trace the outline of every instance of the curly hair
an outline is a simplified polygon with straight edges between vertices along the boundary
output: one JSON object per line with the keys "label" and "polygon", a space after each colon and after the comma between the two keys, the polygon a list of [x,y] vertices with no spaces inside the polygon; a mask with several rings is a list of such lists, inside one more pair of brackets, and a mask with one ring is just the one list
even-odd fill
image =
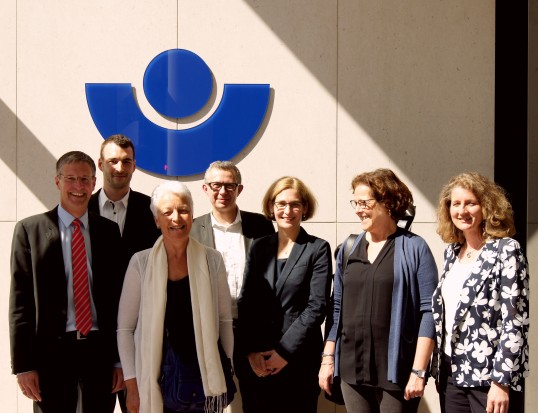
{"label": "curly hair", "polygon": [[285,176],[274,181],[267,190],[262,201],[262,210],[265,217],[271,220],[274,220],[273,208],[273,204],[278,194],[287,189],[293,189],[297,191],[303,203],[304,207],[306,207],[306,212],[302,218],[302,221],[306,221],[314,216],[317,206],[317,202],[314,196],[308,187],[298,178],[289,176]]}
{"label": "curly hair", "polygon": [[438,221],[437,232],[444,242],[450,243],[459,242],[463,243],[465,239],[462,231],[456,228],[451,218],[450,212],[451,196],[453,189],[457,187],[465,189],[472,192],[477,198],[482,209],[483,220],[481,224],[482,228],[482,235],[483,239],[510,237],[515,234],[515,230],[512,207],[507,198],[505,190],[497,184],[481,174],[474,172],[465,172],[451,178],[449,182],[441,190],[437,212]]}
{"label": "curly hair", "polygon": [[354,177],[351,183],[353,192],[358,185],[363,185],[367,186],[371,189],[373,196],[377,202],[383,203],[390,212],[390,215],[396,222],[405,217],[407,211],[413,204],[413,199],[412,194],[408,187],[402,182],[391,169],[381,168],[374,171],[363,173]]}

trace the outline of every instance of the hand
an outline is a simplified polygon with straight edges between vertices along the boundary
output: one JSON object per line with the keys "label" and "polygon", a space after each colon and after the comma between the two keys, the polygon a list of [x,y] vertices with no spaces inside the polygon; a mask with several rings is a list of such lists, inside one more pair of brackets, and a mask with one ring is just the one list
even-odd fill
{"label": "hand", "polygon": [[332,381],[334,373],[334,364],[325,364],[320,366],[320,370],[318,376],[319,384],[320,388],[326,392],[327,394],[332,395]]}
{"label": "hand", "polygon": [[265,359],[266,366],[267,370],[272,375],[278,374],[288,363],[285,359],[280,356],[274,349],[269,351],[263,352],[261,354]]}
{"label": "hand", "polygon": [[42,400],[40,393],[39,378],[37,371],[32,371],[23,373],[17,375],[17,381],[23,395],[36,402],[41,402]]}
{"label": "hand", "polygon": [[124,381],[127,390],[126,397],[126,406],[129,413],[139,413],[140,405],[139,393],[137,385],[137,382],[135,378]]}
{"label": "hand", "polygon": [[259,377],[265,377],[271,373],[271,372],[267,370],[265,358],[263,357],[262,353],[256,353],[251,353],[247,356],[251,367],[255,374]]}
{"label": "hand", "polygon": [[420,378],[415,373],[411,373],[407,384],[404,391],[404,399],[407,400],[418,397],[422,397],[424,393],[425,383],[425,378]]}
{"label": "hand", "polygon": [[112,393],[116,393],[124,389],[125,387],[122,368],[114,368],[113,371],[112,392]]}
{"label": "hand", "polygon": [[486,413],[507,413],[509,405],[509,388],[501,385],[495,382],[491,382],[491,386],[488,392],[487,398]]}

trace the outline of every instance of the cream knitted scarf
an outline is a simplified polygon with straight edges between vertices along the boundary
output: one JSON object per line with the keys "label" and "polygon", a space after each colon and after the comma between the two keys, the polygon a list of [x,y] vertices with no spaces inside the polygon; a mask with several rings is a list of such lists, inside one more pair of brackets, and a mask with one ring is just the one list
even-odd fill
{"label": "cream knitted scarf", "polygon": [[[136,351],[136,373],[140,398],[140,413],[162,412],[163,404],[158,380],[161,366],[168,271],[167,255],[161,236],[154,245],[149,255],[141,290],[141,299],[137,329],[140,334]],[[223,373],[217,343],[219,336],[218,314],[213,301],[212,288],[205,247],[190,237],[187,249],[187,260],[192,306],[196,348],[206,401],[205,412],[222,412],[226,402],[226,384]]]}

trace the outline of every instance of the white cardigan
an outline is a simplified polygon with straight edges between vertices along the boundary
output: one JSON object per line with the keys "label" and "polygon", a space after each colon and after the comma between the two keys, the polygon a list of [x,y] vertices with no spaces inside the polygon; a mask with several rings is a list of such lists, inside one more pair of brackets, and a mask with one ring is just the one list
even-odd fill
{"label": "white cardigan", "polygon": [[[136,375],[137,368],[136,363],[136,348],[140,348],[142,338],[138,326],[141,301],[141,288],[143,284],[151,248],[133,255],[126,273],[119,306],[117,335],[119,352],[125,380],[136,378],[140,384],[140,379]],[[233,349],[233,338],[231,304],[231,300],[224,263],[222,257],[218,251],[204,246],[206,252],[211,284],[213,303],[216,318],[218,322],[218,333],[225,352],[230,359],[232,359]],[[143,391],[155,391],[159,386],[151,386],[152,390],[139,388],[141,399]],[[151,355],[142,355],[141,363],[151,360]],[[162,349],[162,336],[152,340],[159,340],[155,344]],[[164,325],[164,319],[155,321]],[[162,295],[166,298],[166,292]],[[163,302],[162,307],[167,304]],[[190,242],[197,242],[191,239]],[[167,277],[167,273],[162,275]],[[159,398],[160,394],[155,396]]]}

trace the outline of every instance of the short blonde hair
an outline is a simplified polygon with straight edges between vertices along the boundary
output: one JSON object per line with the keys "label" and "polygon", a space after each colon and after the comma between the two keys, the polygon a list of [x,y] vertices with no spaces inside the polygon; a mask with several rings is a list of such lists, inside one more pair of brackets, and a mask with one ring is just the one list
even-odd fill
{"label": "short blonde hair", "polygon": [[287,189],[293,189],[297,191],[304,205],[307,209],[306,213],[303,216],[302,220],[305,221],[313,217],[316,211],[317,206],[317,202],[311,191],[309,189],[299,178],[289,176],[285,176],[274,181],[267,190],[262,201],[262,210],[265,217],[271,220],[274,220],[273,208],[273,204],[278,194]]}
{"label": "short blonde hair", "polygon": [[451,196],[452,190],[458,187],[470,191],[477,197],[482,210],[483,219],[482,226],[482,235],[483,239],[508,237],[515,235],[515,230],[512,206],[508,200],[504,189],[497,184],[481,174],[474,172],[465,172],[451,178],[449,182],[442,189],[439,198],[437,213],[438,221],[437,232],[445,243],[464,242],[465,238],[461,230],[457,229],[452,221],[450,213]]}

